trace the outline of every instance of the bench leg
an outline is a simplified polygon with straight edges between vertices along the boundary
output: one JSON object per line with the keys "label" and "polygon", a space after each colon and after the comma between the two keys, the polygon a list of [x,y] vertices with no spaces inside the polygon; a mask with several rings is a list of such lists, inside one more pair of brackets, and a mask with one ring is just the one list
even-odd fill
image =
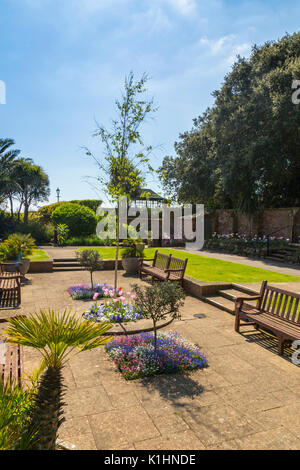
{"label": "bench leg", "polygon": [[235,314],[235,331],[239,333],[240,331],[240,316],[238,311],[236,311]]}
{"label": "bench leg", "polygon": [[280,336],[278,339],[278,354],[282,356],[284,353],[284,341]]}

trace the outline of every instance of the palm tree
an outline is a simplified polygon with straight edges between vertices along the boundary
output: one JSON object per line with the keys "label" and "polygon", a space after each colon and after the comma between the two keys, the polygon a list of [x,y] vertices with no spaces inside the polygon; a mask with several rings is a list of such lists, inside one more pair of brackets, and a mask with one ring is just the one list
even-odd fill
{"label": "palm tree", "polygon": [[65,310],[62,314],[49,309],[47,312],[43,310],[27,318],[23,317],[10,318],[5,333],[6,341],[26,346],[33,347],[42,354],[41,368],[42,372],[37,393],[34,399],[34,409],[29,430],[38,429],[34,446],[35,450],[55,450],[58,427],[62,424],[63,404],[62,399],[65,387],[62,380],[62,370],[68,360],[78,353],[102,346],[112,338],[102,335],[112,327],[107,321],[99,324],[89,321],[81,321],[70,311]]}
{"label": "palm tree", "polygon": [[0,196],[0,200],[6,198],[6,194],[7,186],[10,182],[10,172],[17,156],[20,154],[20,150],[10,149],[11,146],[15,144],[14,139],[0,139]]}

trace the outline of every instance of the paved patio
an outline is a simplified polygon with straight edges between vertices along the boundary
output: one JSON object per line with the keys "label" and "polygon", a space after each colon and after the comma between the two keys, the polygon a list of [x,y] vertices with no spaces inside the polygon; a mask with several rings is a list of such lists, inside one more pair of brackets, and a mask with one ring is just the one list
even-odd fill
{"label": "paved patio", "polygon": [[[235,333],[233,327],[234,317],[192,297],[187,296],[182,312],[182,320],[174,323],[167,328],[175,330],[199,345],[208,358],[210,365],[209,369],[183,374],[164,375],[130,382],[125,381],[102,349],[82,353],[72,360],[65,369],[64,376],[67,387],[65,415],[67,420],[60,429],[59,437],[81,449],[161,449],[165,450],[208,449],[300,449],[300,369],[291,363],[289,350],[284,358],[277,355],[277,341],[267,334],[244,328],[242,334]],[[0,310],[0,317],[18,313],[31,313],[40,308],[71,309],[81,314],[91,302],[73,301],[65,290],[68,286],[81,282],[88,282],[89,276],[86,272],[60,272],[56,273],[28,275],[28,284],[22,288],[23,299],[21,308],[14,310]],[[25,348],[25,366],[27,374],[39,363],[39,355],[33,350]],[[113,271],[95,272],[95,280],[101,282],[113,280]],[[133,282],[141,282],[136,278],[126,276],[121,270],[119,284],[126,288]],[[284,285],[300,293],[300,284]]]}

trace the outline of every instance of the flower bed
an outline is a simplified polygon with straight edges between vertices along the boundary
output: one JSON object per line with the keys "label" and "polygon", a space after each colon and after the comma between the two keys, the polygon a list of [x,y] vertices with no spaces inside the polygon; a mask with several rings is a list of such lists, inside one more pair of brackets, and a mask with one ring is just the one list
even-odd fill
{"label": "flower bed", "polygon": [[[132,305],[128,302],[135,300],[135,294],[131,294],[131,292],[126,292],[127,299],[123,294],[121,286],[118,290],[117,297],[114,294],[114,288],[103,287],[102,296],[110,300],[98,305],[97,303],[91,306],[83,315],[84,318],[98,322],[107,321],[114,323],[125,323],[145,318],[144,315],[140,312]],[[96,292],[92,299],[96,300],[98,296]]]}
{"label": "flower bed", "polygon": [[278,237],[270,236],[268,242],[268,237],[265,235],[261,237],[255,235],[252,237],[232,233],[230,234],[218,234],[214,233],[211,239],[205,241],[204,248],[205,249],[224,252],[237,254],[238,255],[258,257],[264,257],[267,253],[269,242],[269,251],[285,248],[289,246],[290,240],[283,237]]}
{"label": "flower bed", "polygon": [[[94,284],[92,289],[91,284],[82,283],[77,285],[71,286],[67,289],[73,300],[84,300],[88,299],[92,300],[92,299],[96,300],[96,298],[105,296],[105,291],[113,289],[106,283],[98,284]],[[117,294],[118,296],[122,295],[122,291],[120,287]]]}
{"label": "flower bed", "polygon": [[165,373],[171,373],[186,370],[190,370],[207,367],[208,363],[207,359],[197,346],[183,338],[176,332],[160,332],[157,336],[157,350],[154,349],[154,333],[142,333],[130,336],[122,336],[114,339],[107,343],[105,347],[106,351],[117,366],[125,379],[133,379]]}

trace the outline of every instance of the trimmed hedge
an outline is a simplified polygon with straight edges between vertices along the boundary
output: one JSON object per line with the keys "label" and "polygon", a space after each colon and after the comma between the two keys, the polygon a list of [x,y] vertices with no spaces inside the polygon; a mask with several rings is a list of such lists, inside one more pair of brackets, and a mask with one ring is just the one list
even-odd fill
{"label": "trimmed hedge", "polygon": [[94,212],[90,208],[83,206],[79,204],[71,203],[66,203],[59,206],[52,212],[51,218],[52,222],[56,225],[61,224],[65,224],[69,226],[70,232],[70,236],[76,236],[89,235],[95,233],[97,224],[97,218]]}
{"label": "trimmed hedge", "polygon": [[56,208],[66,204],[71,204],[69,203],[78,204],[89,208],[95,213],[96,213],[98,206],[102,204],[102,200],[74,200],[70,201],[62,201],[47,205],[44,206],[40,208],[37,212],[42,218],[45,223],[50,223],[52,214]]}

